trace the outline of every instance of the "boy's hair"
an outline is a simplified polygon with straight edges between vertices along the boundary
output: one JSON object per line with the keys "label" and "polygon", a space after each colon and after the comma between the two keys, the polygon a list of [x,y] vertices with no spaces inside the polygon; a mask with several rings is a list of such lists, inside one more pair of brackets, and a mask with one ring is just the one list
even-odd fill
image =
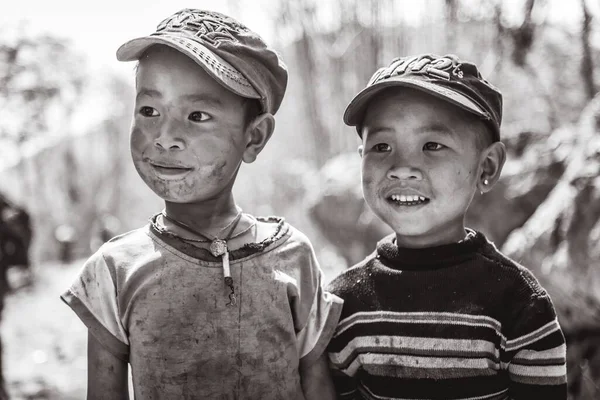
{"label": "boy's hair", "polygon": [[485,135],[476,135],[485,140],[477,145],[489,144],[500,140],[500,127],[502,116],[502,93],[482,77],[475,64],[459,60],[457,56],[451,55],[440,56],[432,54],[395,58],[388,67],[381,68],[372,76],[365,89],[358,93],[348,105],[344,114],[344,121],[347,125],[357,127],[358,135],[362,137],[362,121],[369,102],[383,90],[393,87],[397,89],[406,88],[412,88],[427,93],[457,106],[484,122],[486,129]]}
{"label": "boy's hair", "polygon": [[244,126],[248,126],[257,116],[261,114],[261,106],[260,102],[256,99],[252,99],[244,98],[242,104],[244,112]]}
{"label": "boy's hair", "polygon": [[153,34],[128,41],[117,50],[117,59],[121,61],[136,61],[153,45],[166,45],[183,53],[200,65],[210,76],[230,91],[244,98],[257,100],[260,107],[260,111],[273,114],[279,109],[287,86],[287,68],[274,50],[268,47],[261,37],[234,19],[216,12],[193,9],[184,9],[174,14],[161,22]]}

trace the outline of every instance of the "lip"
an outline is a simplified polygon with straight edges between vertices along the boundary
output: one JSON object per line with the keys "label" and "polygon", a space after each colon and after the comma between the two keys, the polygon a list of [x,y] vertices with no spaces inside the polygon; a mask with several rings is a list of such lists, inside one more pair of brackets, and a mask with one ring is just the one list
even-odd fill
{"label": "lip", "polygon": [[147,158],[147,162],[158,177],[164,179],[180,179],[184,176],[191,172],[193,168],[177,163],[169,163],[161,161],[154,161]]}

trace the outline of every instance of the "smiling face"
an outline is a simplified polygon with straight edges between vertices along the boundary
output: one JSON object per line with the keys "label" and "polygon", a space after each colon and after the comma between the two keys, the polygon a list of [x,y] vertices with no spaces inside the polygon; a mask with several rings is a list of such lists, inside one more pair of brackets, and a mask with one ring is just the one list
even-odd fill
{"label": "smiling face", "polygon": [[481,180],[485,156],[480,135],[486,136],[485,126],[475,117],[448,103],[418,91],[405,88],[401,90],[387,90],[374,99],[369,106],[362,124],[363,143],[361,147],[362,161],[362,181],[365,200],[373,211],[396,232],[399,245],[410,247],[423,247],[455,242],[465,237],[464,216]]}
{"label": "smiling face", "polygon": [[146,184],[159,196],[168,202],[179,203],[194,203],[229,195],[251,136],[245,116],[244,99],[225,89],[192,60],[179,52],[164,46],[157,46],[150,49],[140,61],[137,71],[136,82],[137,94],[131,136],[131,154],[136,169]]}

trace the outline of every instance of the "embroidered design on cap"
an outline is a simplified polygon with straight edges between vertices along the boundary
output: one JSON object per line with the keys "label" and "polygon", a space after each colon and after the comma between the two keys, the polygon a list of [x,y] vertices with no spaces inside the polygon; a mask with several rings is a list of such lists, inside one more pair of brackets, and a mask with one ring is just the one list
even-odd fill
{"label": "embroidered design on cap", "polygon": [[464,73],[462,69],[462,63],[458,62],[447,57],[434,58],[426,56],[421,57],[415,57],[407,59],[400,58],[392,62],[388,67],[382,68],[372,77],[367,86],[370,86],[378,82],[389,78],[393,76],[405,75],[426,75],[432,78],[449,81],[453,79],[460,79],[464,78]]}
{"label": "embroidered design on cap", "polygon": [[247,28],[233,20],[219,14],[203,11],[193,11],[185,10],[164,20],[157,26],[156,34],[187,31],[194,36],[202,39],[214,46],[218,46],[222,41],[239,42],[235,35],[249,30]]}

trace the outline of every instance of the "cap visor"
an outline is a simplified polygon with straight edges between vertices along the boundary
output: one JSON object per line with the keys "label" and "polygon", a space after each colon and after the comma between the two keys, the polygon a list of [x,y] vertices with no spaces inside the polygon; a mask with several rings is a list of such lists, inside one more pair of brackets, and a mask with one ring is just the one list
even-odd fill
{"label": "cap visor", "polygon": [[243,75],[228,62],[198,42],[194,40],[179,36],[162,34],[160,35],[154,35],[138,38],[131,40],[122,45],[117,51],[117,59],[120,61],[133,61],[138,60],[147,49],[153,45],[160,44],[174,48],[183,53],[198,63],[205,71],[226,88],[238,95],[246,98],[261,99],[260,95]]}
{"label": "cap visor", "polygon": [[410,87],[427,93],[449,102],[477,115],[486,119],[490,118],[489,114],[474,101],[468,97],[450,88],[445,87],[422,80],[398,77],[394,78],[393,77],[364,89],[356,95],[347,107],[344,114],[344,123],[350,126],[355,126],[359,124],[365,111],[367,105],[374,95],[387,88],[392,87]]}

